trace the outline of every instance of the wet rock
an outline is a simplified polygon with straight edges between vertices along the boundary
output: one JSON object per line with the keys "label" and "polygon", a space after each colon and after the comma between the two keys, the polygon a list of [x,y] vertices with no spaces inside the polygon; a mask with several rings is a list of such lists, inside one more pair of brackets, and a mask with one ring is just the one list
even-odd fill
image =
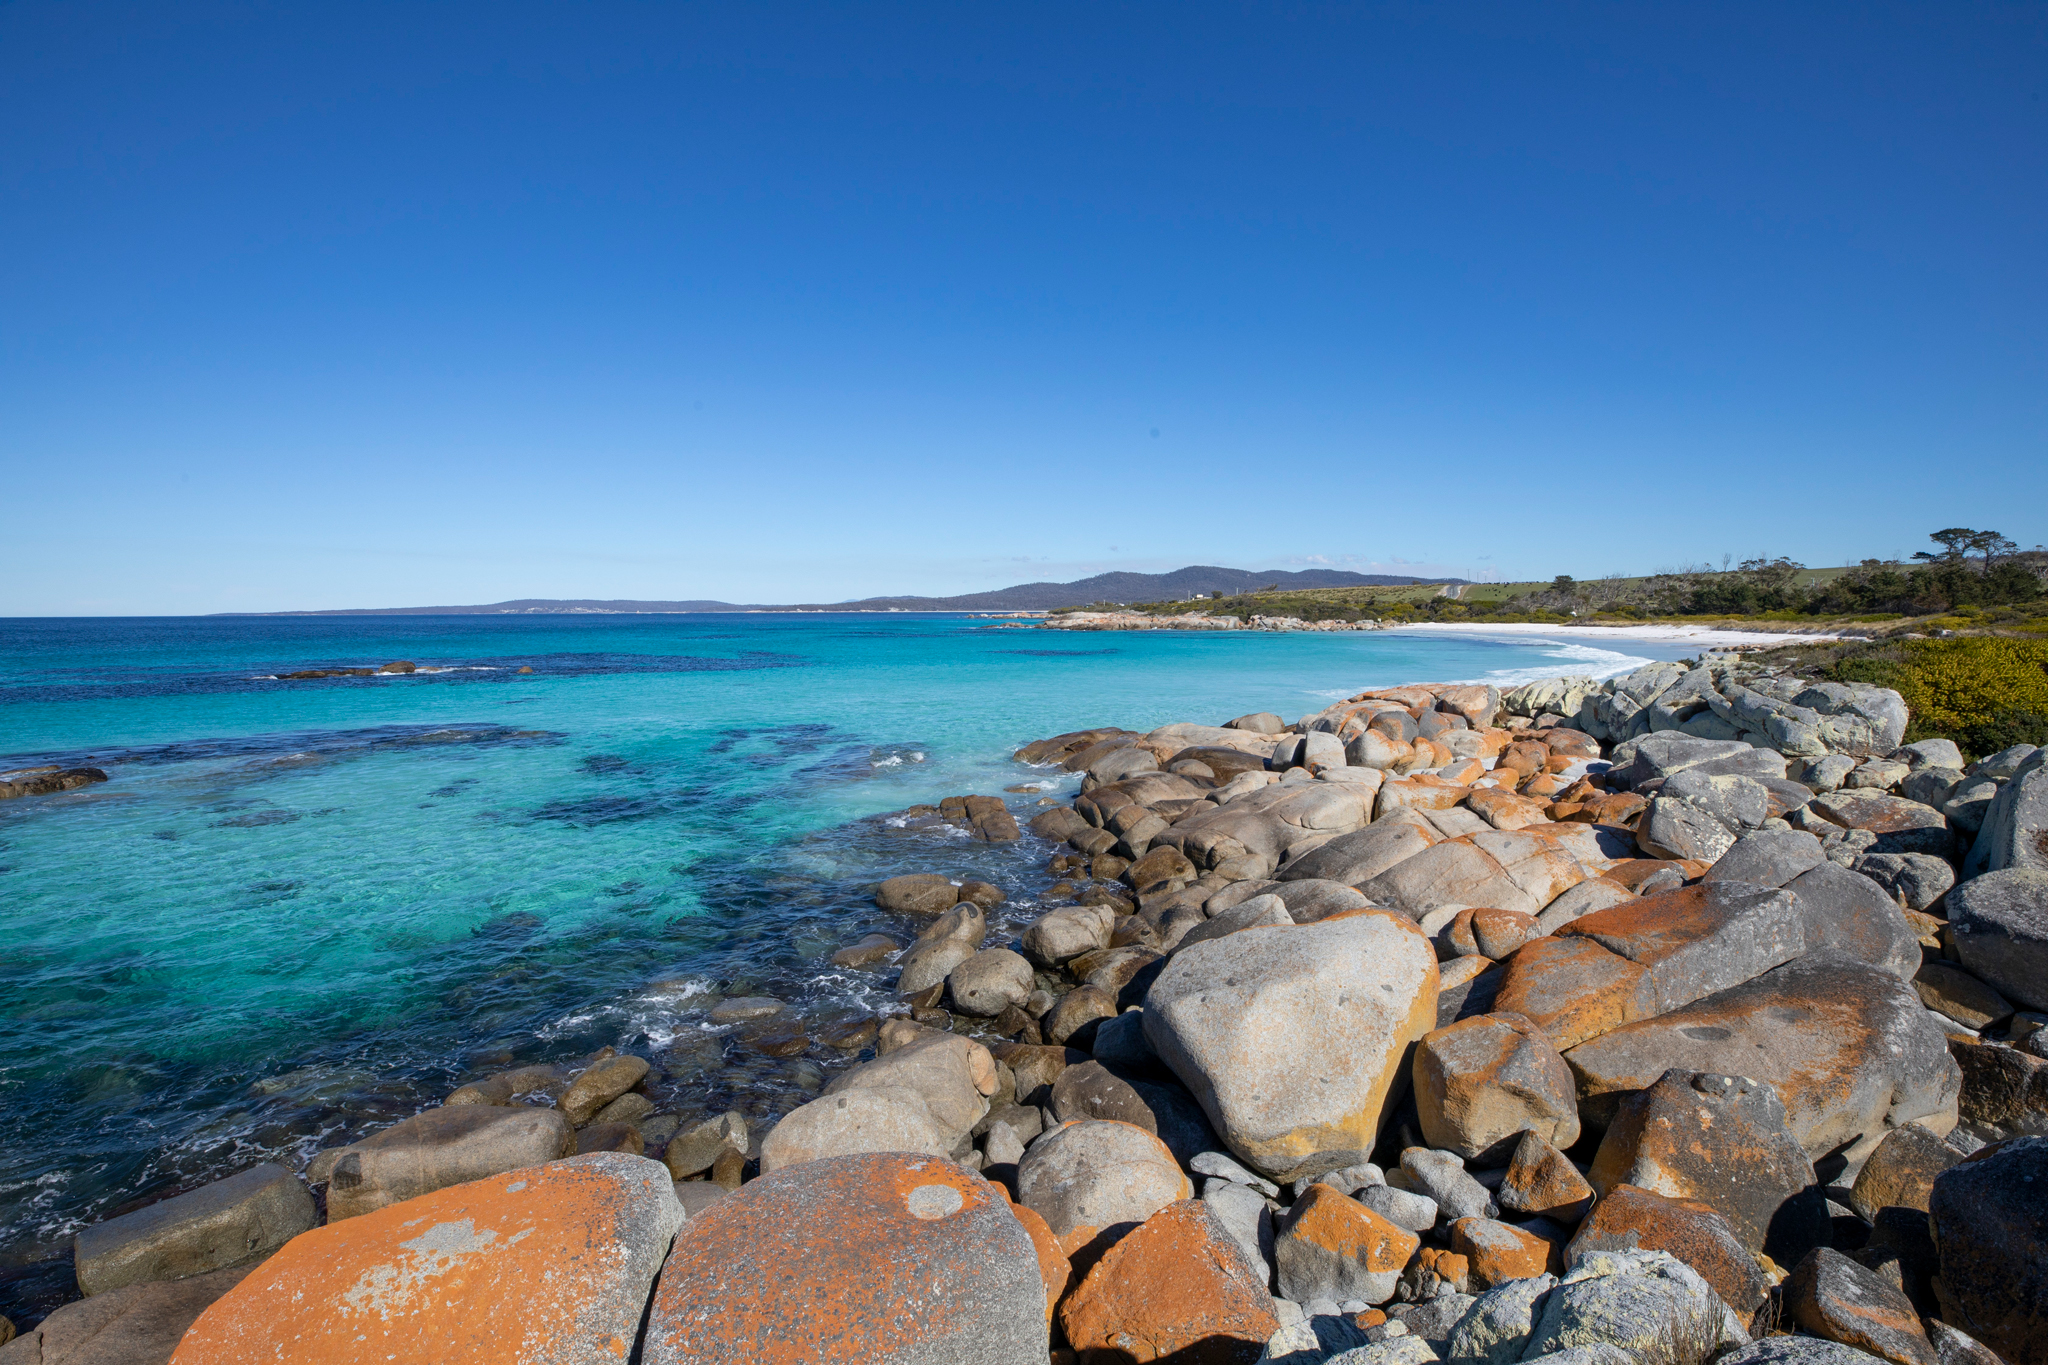
{"label": "wet rock", "polygon": [[[707,1015],[708,1023],[720,1027],[755,1021],[777,1015],[788,1008],[786,1003],[773,997],[738,997],[722,1000],[711,1008]],[[612,1060],[631,1062],[633,1058],[618,1058]]]}
{"label": "wet rock", "polygon": [[[1234,1154],[1265,1175],[1286,1180],[1320,1151],[1372,1148],[1407,1046],[1435,1025],[1436,962],[1428,941],[1412,923],[1387,912],[1363,911],[1311,925],[1258,931],[1187,948],[1175,955],[1149,989],[1144,1031],[1155,1052],[1193,1094]],[[1314,1069],[1300,1065],[1304,1056],[1319,1059]]]}
{"label": "wet rock", "polygon": [[956,939],[942,939],[914,947],[904,955],[896,988],[899,995],[908,998],[943,985],[951,973],[976,955],[977,950],[974,944]]}
{"label": "wet rock", "polygon": [[978,951],[953,969],[947,978],[948,997],[959,1012],[982,1017],[999,1016],[1006,1008],[1021,1007],[1035,985],[1032,965],[1020,955],[1007,949],[996,948]]}
{"label": "wet rock", "polygon": [[1547,1217],[1566,1227],[1579,1221],[1593,1202],[1594,1190],[1560,1150],[1533,1131],[1520,1138],[1495,1197],[1502,1209],[1527,1215]]}
{"label": "wet rock", "polygon": [[1639,1358],[1653,1354],[1666,1340],[1700,1344],[1702,1357],[1730,1335],[1724,1329],[1727,1313],[1717,1293],[1694,1271],[1666,1253],[1653,1251],[1628,1253],[1593,1252],[1579,1259],[1546,1298],[1523,1354],[1525,1360],[1572,1348],[1605,1344],[1619,1347]]}
{"label": "wet rock", "polygon": [[1890,1128],[1919,1119],[1933,1127],[1951,1124],[1962,1075],[1947,1053],[1946,1038],[1910,988],[1895,976],[1831,951],[1814,951],[1754,980],[1666,1015],[1626,1025],[1565,1052],[1578,1080],[1581,1120],[1603,1128],[1627,1093],[1645,1089],[1672,1067],[1703,1073],[1746,1075],[1774,1088],[1786,1108],[1788,1129],[1811,1159],[1840,1151],[1846,1161],[1861,1162]]}
{"label": "wet rock", "polygon": [[2048,1187],[2048,1137],[2022,1137],[1988,1148],[1936,1177],[1929,1203],[1930,1225],[1941,1263],[1936,1287],[1945,1320],[1998,1353],[2011,1365],[2041,1365],[2048,1357],[2048,1220],[2043,1219],[2041,1190]]}
{"label": "wet rock", "polygon": [[673,1178],[679,1180],[710,1171],[720,1158],[733,1154],[743,1157],[749,1152],[749,1131],[746,1119],[739,1112],[728,1112],[693,1126],[671,1138],[663,1152],[663,1162]]}
{"label": "wet rock", "polygon": [[1274,1252],[1279,1292],[1299,1304],[1322,1298],[1382,1303],[1393,1296],[1403,1268],[1420,1245],[1417,1237],[1326,1185],[1314,1185],[1294,1204],[1276,1230]]}
{"label": "wet rock", "polygon": [[1763,1252],[1780,1264],[1794,1264],[1814,1246],[1826,1245],[1831,1234],[1826,1202],[1808,1155],[1786,1124],[1786,1110],[1773,1088],[1744,1078],[1670,1070],[1637,1095],[1624,1102],[1605,1135],[1588,1175],[1589,1183],[1602,1194],[1623,1184],[1703,1203],[1725,1217],[1749,1250]]}
{"label": "wet rock", "polygon": [[[645,1059],[632,1056],[616,1056],[594,1063],[573,1081],[556,1106],[573,1123],[579,1125],[589,1122],[606,1105],[641,1082],[648,1075],[649,1064]],[[732,1022],[717,1019],[715,1009],[713,1022]]]}
{"label": "wet rock", "polygon": [[621,1153],[638,1157],[644,1154],[645,1144],[636,1126],[625,1123],[600,1123],[594,1122],[577,1131],[577,1155],[598,1152]]}
{"label": "wet rock", "polygon": [[1870,1271],[1832,1249],[1819,1248],[1806,1255],[1785,1281],[1782,1292],[1787,1317],[1814,1336],[1842,1343],[1898,1365],[1938,1365],[1938,1359],[1908,1299]]}
{"label": "wet rock", "polygon": [[268,1163],[82,1230],[74,1239],[74,1271],[81,1291],[89,1297],[141,1282],[183,1279],[232,1267],[260,1258],[316,1224],[314,1201],[296,1176],[282,1167]]}
{"label": "wet rock", "polygon": [[251,1266],[240,1266],[175,1280],[137,1282],[59,1307],[37,1325],[15,1336],[11,1326],[0,1328],[0,1361],[7,1365],[157,1365],[168,1360],[193,1322],[209,1307],[250,1273]]}
{"label": "wet rock", "polygon": [[[1961,884],[1947,896],[1946,908],[1958,958],[1966,969],[2011,1000],[2031,1010],[2048,1010],[2048,871],[2014,869],[1985,873]],[[2048,791],[2048,777],[2043,778],[2044,791]]]}
{"label": "wet rock", "polygon": [[1469,1160],[1491,1160],[1509,1155],[1525,1131],[1564,1148],[1577,1141],[1579,1130],[1573,1074],[1548,1038],[1528,1018],[1513,1014],[1493,1014],[1467,1019],[1425,1035],[1416,1051],[1413,1071],[1415,1096],[1424,1135],[1431,1147],[1453,1151]]}
{"label": "wet rock", "polygon": [[328,1225],[454,1185],[568,1156],[575,1152],[575,1131],[560,1111],[537,1108],[468,1106],[428,1110],[339,1151],[326,1170]]}
{"label": "wet rock", "polygon": [[[506,1349],[502,1336],[477,1325],[516,1322],[536,1355],[546,1350],[566,1359],[624,1358],[633,1345],[651,1284],[684,1217],[667,1174],[658,1163],[606,1152],[580,1156],[457,1186],[299,1235],[199,1317],[176,1350],[175,1365],[237,1365],[254,1360],[428,1359],[452,1365],[501,1361]],[[588,1250],[598,1243],[607,1251],[599,1258]]]}
{"label": "wet rock", "polygon": [[1169,1149],[1155,1136],[1127,1123],[1093,1120],[1062,1125],[1033,1142],[1018,1165],[1018,1201],[1036,1211],[1061,1238],[1079,1226],[1107,1230],[1141,1222],[1172,1202],[1192,1198],[1194,1191]]}
{"label": "wet rock", "polygon": [[833,1358],[848,1360],[958,1361],[965,1365],[1044,1365],[1048,1348],[1045,1277],[1032,1238],[994,1185],[946,1160],[892,1153],[854,1156],[766,1175],[693,1220],[664,1267],[648,1318],[644,1359],[651,1365],[816,1360],[827,1342]]}
{"label": "wet rock", "polygon": [[1566,1257],[1574,1262],[1595,1252],[1662,1251],[1675,1257],[1700,1275],[1744,1324],[1750,1322],[1769,1296],[1770,1285],[1751,1250],[1718,1212],[1700,1201],[1665,1196],[1627,1184],[1612,1187],[1599,1201],[1566,1248]]}
{"label": "wet rock", "polygon": [[960,889],[942,874],[907,874],[886,879],[877,887],[874,898],[879,907],[890,912],[918,916],[934,917],[942,914],[957,904]]}
{"label": "wet rock", "polygon": [[1280,1324],[1259,1268],[1243,1251],[1210,1207],[1196,1201],[1168,1205],[1111,1247],[1062,1305],[1059,1314],[1067,1338],[1076,1351],[1120,1360],[1185,1362],[1195,1365],[1253,1365]]}

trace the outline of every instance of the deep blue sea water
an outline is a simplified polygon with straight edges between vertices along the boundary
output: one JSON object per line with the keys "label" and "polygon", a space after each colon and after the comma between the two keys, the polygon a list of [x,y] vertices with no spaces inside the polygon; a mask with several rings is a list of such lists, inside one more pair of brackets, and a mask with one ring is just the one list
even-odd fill
{"label": "deep blue sea water", "polygon": [[[877,878],[915,869],[981,876],[1007,889],[1006,922],[1021,925],[1049,880],[1044,845],[988,846],[887,820],[888,813],[950,794],[1045,786],[1007,796],[1021,816],[1076,782],[1008,759],[1023,741],[1094,724],[1146,727],[1271,709],[1291,719],[1365,686],[1615,670],[1696,650],[1629,642],[1630,655],[1543,641],[1374,634],[1060,633],[961,617],[723,615],[0,620],[0,769],[46,762],[102,766],[112,780],[72,794],[0,802],[0,1309],[53,1294],[71,1231],[132,1202],[270,1158],[299,1166],[312,1151],[423,1108],[477,1069],[630,1045],[658,1057],[675,1112],[777,1114],[806,1098],[839,1054],[762,1058],[705,1024],[704,1010],[723,994],[774,993],[821,1017],[872,1009],[890,999],[883,977],[830,968],[834,948],[886,923],[867,896]],[[406,659],[447,672],[283,682],[275,673]]]}

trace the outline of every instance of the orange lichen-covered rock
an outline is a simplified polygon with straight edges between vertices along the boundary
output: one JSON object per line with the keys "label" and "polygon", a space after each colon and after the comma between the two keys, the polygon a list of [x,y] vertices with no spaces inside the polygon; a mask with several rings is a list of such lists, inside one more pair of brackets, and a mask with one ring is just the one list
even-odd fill
{"label": "orange lichen-covered rock", "polygon": [[1654,1250],[1667,1252],[1693,1268],[1746,1323],[1762,1305],[1771,1288],[1758,1263],[1727,1221],[1709,1205],[1689,1198],[1665,1196],[1624,1183],[1609,1190],[1582,1224],[1566,1250],[1572,1260],[1584,1252]]}
{"label": "orange lichen-covered rock", "polygon": [[1046,1292],[1046,1316],[1049,1324],[1060,1301],[1070,1289],[1073,1276],[1072,1265],[1060,1243],[1042,1217],[1028,1207],[1013,1202],[1010,1209],[1032,1240]]}
{"label": "orange lichen-covered rock", "polygon": [[1369,1303],[1384,1302],[1393,1295],[1402,1271],[1420,1246],[1420,1238],[1328,1185],[1317,1183],[1293,1205],[1273,1244],[1279,1287],[1285,1297],[1302,1304],[1326,1297],[1339,1302],[1359,1298]]}
{"label": "orange lichen-covered rock", "polygon": [[1593,1202],[1594,1189],[1556,1146],[1532,1130],[1521,1135],[1496,1196],[1502,1208],[1521,1213],[1547,1217],[1563,1226],[1579,1222]]}
{"label": "orange lichen-covered rock", "polygon": [[1170,1204],[1112,1247],[1060,1307],[1060,1320],[1068,1340],[1082,1358],[1140,1362],[1167,1360],[1195,1365],[1249,1365],[1259,1360],[1279,1323],[1263,1274],[1207,1205],[1193,1200]]}
{"label": "orange lichen-covered rock", "polygon": [[1550,752],[1546,746],[1539,742],[1523,740],[1508,745],[1499,756],[1496,765],[1496,770],[1507,769],[1527,777],[1544,771]]}
{"label": "orange lichen-covered rock", "polygon": [[1654,1013],[1654,986],[1644,968],[1586,938],[1544,937],[1527,943],[1505,961],[1501,986],[1495,998],[1495,1010],[1525,1015],[1543,1030],[1560,1051]]}
{"label": "orange lichen-covered rock", "polygon": [[331,1365],[359,1361],[432,1361],[439,1365],[496,1365],[504,1361],[625,1360],[633,1345],[651,1283],[684,1216],[663,1165],[618,1153],[595,1153],[458,1185],[303,1233],[290,1242],[199,1317],[172,1356],[173,1365]]}
{"label": "orange lichen-covered rock", "polygon": [[1496,787],[1475,789],[1466,802],[1467,807],[1497,829],[1517,829],[1546,820],[1544,804]]}
{"label": "orange lichen-covered rock", "polygon": [[1466,684],[1442,687],[1436,691],[1435,704],[1437,710],[1463,717],[1472,727],[1482,728],[1489,725],[1499,709],[1501,701],[1500,689],[1482,684]]}
{"label": "orange lichen-covered rock", "polygon": [[1543,1273],[1562,1274],[1563,1260],[1559,1245],[1512,1225],[1480,1217],[1467,1217],[1453,1221],[1448,1229],[1453,1252],[1468,1259],[1472,1287],[1486,1289],[1514,1280],[1527,1279]]}
{"label": "orange lichen-covered rock", "polygon": [[1585,937],[1644,968],[1654,988],[1654,1013],[1662,1013],[1751,979],[1803,953],[1807,947],[1805,926],[1792,893],[1738,882],[1709,882],[1634,899],[1579,917],[1557,929],[1559,937]]}
{"label": "orange lichen-covered rock", "polygon": [[1556,727],[1543,732],[1541,741],[1554,757],[1562,757],[1570,761],[1598,759],[1601,755],[1599,742],[1591,735],[1583,731],[1561,727]]}
{"label": "orange lichen-covered rock", "polygon": [[1048,1353],[1045,1280],[1031,1237],[993,1185],[947,1159],[902,1154],[871,1153],[828,1159],[782,1170],[752,1181],[693,1220],[663,1269],[647,1323],[644,1358],[648,1365],[764,1365],[891,1360],[947,1360],[989,1365],[1043,1365]]}
{"label": "orange lichen-covered rock", "polygon": [[[1474,783],[1486,776],[1487,770],[1476,758],[1454,758],[1438,768],[1437,775],[1441,780],[1466,785]],[[1437,748],[1444,751],[1444,746],[1438,744]]]}
{"label": "orange lichen-covered rock", "polygon": [[1395,779],[1383,783],[1375,800],[1375,819],[1383,818],[1392,811],[1408,807],[1427,810],[1452,808],[1465,800],[1471,793],[1471,787],[1443,781],[1424,774],[1413,777]]}
{"label": "orange lichen-covered rock", "polygon": [[1512,1152],[1524,1133],[1535,1133],[1563,1148],[1578,1140],[1579,1130],[1573,1074],[1548,1038],[1525,1017],[1507,1012],[1466,1018],[1425,1035],[1417,1049],[1413,1066],[1414,1093],[1424,1136],[1432,1148],[1453,1151],[1467,1159],[1498,1157]]}

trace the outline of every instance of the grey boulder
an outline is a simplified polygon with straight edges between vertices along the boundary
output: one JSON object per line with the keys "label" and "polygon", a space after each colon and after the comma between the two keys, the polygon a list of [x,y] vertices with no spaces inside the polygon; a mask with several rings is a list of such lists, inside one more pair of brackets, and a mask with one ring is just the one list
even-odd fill
{"label": "grey boulder", "polygon": [[74,1240],[74,1271],[81,1291],[89,1297],[140,1282],[185,1279],[257,1260],[316,1224],[313,1198],[293,1173],[269,1163],[82,1230]]}
{"label": "grey boulder", "polygon": [[2048,1010],[2048,871],[2014,868],[1985,874],[1964,882],[1948,894],[1946,907],[1958,957],[1971,973],[2017,1003],[2031,1010]]}

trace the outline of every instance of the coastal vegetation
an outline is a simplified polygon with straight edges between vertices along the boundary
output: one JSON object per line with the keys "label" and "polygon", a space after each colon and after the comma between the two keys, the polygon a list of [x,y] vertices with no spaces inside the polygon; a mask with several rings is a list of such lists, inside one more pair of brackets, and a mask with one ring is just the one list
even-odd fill
{"label": "coastal vegetation", "polygon": [[1563,624],[1772,622],[1779,629],[1883,626],[1886,632],[2048,633],[2048,549],[2023,550],[1997,531],[1949,527],[1929,535],[1936,548],[1899,561],[1868,557],[1852,567],[1812,568],[1783,556],[1674,567],[1636,578],[1614,573],[1592,581],[1559,574],[1548,581],[1268,590],[1217,597],[1137,603],[1097,603],[1076,610],[1120,609],[1167,617],[1191,614],[1288,617],[1305,621],[1378,619],[1392,621]]}

